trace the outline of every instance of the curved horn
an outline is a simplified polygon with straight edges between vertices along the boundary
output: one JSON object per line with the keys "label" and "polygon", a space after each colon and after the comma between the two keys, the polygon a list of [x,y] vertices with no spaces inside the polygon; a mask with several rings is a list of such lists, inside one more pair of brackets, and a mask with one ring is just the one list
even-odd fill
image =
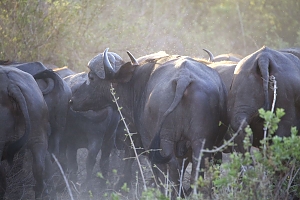
{"label": "curved horn", "polygon": [[214,56],[209,50],[205,49],[203,49],[204,51],[208,53],[209,57],[208,61],[209,61],[213,62],[214,60]]}
{"label": "curved horn", "polygon": [[138,61],[137,61],[133,55],[128,51],[127,52],[127,53],[130,58],[132,65],[139,65]]}
{"label": "curved horn", "polygon": [[115,72],[111,64],[110,65],[110,61],[109,61],[107,53],[109,48],[106,48],[103,54],[103,62],[105,74],[106,77],[111,77],[113,76]]}

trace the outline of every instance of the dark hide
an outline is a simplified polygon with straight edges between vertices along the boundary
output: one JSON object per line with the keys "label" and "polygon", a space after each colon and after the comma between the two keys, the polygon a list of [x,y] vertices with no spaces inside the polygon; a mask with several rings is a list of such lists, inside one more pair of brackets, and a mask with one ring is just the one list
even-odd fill
{"label": "dark hide", "polygon": [[208,64],[208,66],[216,70],[219,74],[222,80],[225,85],[227,92],[231,89],[230,88],[233,78],[235,68],[237,64],[237,62],[227,61],[221,61],[219,62],[214,62],[210,64]]}
{"label": "dark hide", "polygon": [[[227,93],[227,95],[229,91],[231,86],[234,75],[234,71],[236,66],[238,63],[239,62],[230,61],[226,61],[212,62],[202,59],[197,59],[196,57],[196,60],[212,68],[218,72],[226,88]],[[232,137],[231,134],[231,133],[229,128],[225,136],[225,140],[227,140],[227,141]],[[223,151],[223,153],[227,153],[232,152],[232,148],[227,148],[227,149]],[[183,148],[178,148],[178,151],[183,151],[184,148],[184,146],[182,146]]]}
{"label": "dark hide", "polygon": [[300,48],[288,48],[286,49],[282,49],[278,51],[294,54],[292,55],[294,55],[300,59]]}
{"label": "dark hide", "polygon": [[[0,78],[1,82],[0,87],[0,131],[1,135],[0,150],[1,161],[7,159],[11,165],[15,153],[25,146],[31,151],[33,157],[32,170],[36,182],[35,191],[35,197],[40,199],[43,195],[47,195],[47,191],[45,187],[45,179],[44,175],[45,171],[45,165],[48,143],[48,134],[50,129],[48,119],[48,109],[41,92],[36,82],[31,75],[13,67],[4,67],[0,66]],[[3,199],[6,187],[5,174],[3,167],[1,167],[0,184],[1,182],[0,199]]]}
{"label": "dark hide", "polygon": [[[147,59],[140,65],[133,65],[129,62],[115,68],[107,65],[114,59],[103,59],[104,70],[109,71],[110,76],[104,78],[99,78],[92,70],[89,73],[89,84],[82,84],[73,95],[72,100],[72,108],[75,110],[87,110],[91,104],[105,105],[106,103],[101,97],[111,98],[110,89],[111,82],[115,87],[116,94],[119,98],[119,103],[122,107],[122,111],[128,123],[133,124],[141,138],[145,150],[151,150],[149,157],[152,163],[157,164],[165,174],[169,165],[170,175],[170,180],[178,185],[180,164],[177,159],[174,151],[177,143],[181,140],[186,140],[190,142],[193,156],[191,183],[193,184],[196,171],[197,159],[202,146],[202,142],[205,140],[204,148],[211,149],[219,144],[222,140],[226,130],[224,126],[218,126],[221,120],[226,126],[226,89],[217,72],[203,64],[188,57],[176,56],[167,56],[157,59]],[[101,60],[102,56],[107,55],[106,53],[97,55],[93,60]],[[95,66],[89,66],[90,70]],[[204,155],[204,157],[210,157],[210,155]],[[203,158],[201,166],[204,166]],[[158,173],[157,177],[162,178]]]}
{"label": "dark hide", "polygon": [[48,69],[40,62],[30,62],[28,63],[10,63],[5,65],[7,65],[15,67],[32,75],[34,75],[45,70],[46,69]]}
{"label": "dark hide", "polygon": [[[273,50],[267,47],[263,47],[252,54],[249,55],[239,62],[234,72],[234,77],[228,97],[228,108],[231,128],[236,132],[244,118],[246,122],[242,128],[249,124],[253,132],[253,146],[258,147],[260,146],[260,140],[263,139],[263,121],[258,114],[258,109],[263,108],[270,111],[273,99],[273,90],[270,88],[271,84],[269,80],[270,76],[274,76],[277,82],[277,95],[275,108],[283,108],[286,114],[281,119],[276,135],[281,136],[289,136],[290,132],[291,126],[297,126],[299,130],[300,123],[299,119],[300,115],[300,103],[299,99],[300,89],[300,63],[299,58],[290,53]],[[241,152],[245,152],[243,145],[243,140],[246,134],[242,131],[236,139],[237,146],[237,150]]]}
{"label": "dark hide", "polygon": [[143,63],[144,61],[149,60],[147,61],[158,59],[163,57],[170,56],[164,51],[159,51],[159,52],[143,56],[138,58],[137,60],[139,63]]}
{"label": "dark hide", "polygon": [[[124,150],[124,158],[128,158],[123,160],[124,163],[121,164],[121,166],[124,166],[123,171],[120,172],[119,179],[117,183],[116,182],[115,187],[118,191],[126,182],[127,186],[130,186],[132,179],[134,175],[133,173],[132,175],[132,165],[135,160],[136,159],[127,159],[130,158],[134,158],[135,156],[134,150],[133,150],[132,146],[133,146],[127,132],[126,132],[124,123],[121,121],[118,125],[116,132],[115,145],[118,150]],[[128,124],[128,126],[130,133],[133,133],[131,137],[134,143],[134,146],[136,150],[138,155],[142,155],[145,153],[144,150],[140,135],[138,134],[137,133],[136,129],[133,124]]]}
{"label": "dark hide", "polygon": [[28,63],[21,63],[8,65],[14,67],[15,67],[30,74],[35,77],[37,83],[39,87],[43,94],[45,100],[47,104],[49,112],[49,117],[51,129],[51,133],[49,139],[49,151],[57,156],[61,148],[65,148],[62,146],[60,146],[60,141],[64,135],[65,128],[66,124],[66,118],[69,105],[69,101],[71,97],[71,91],[67,84],[56,74],[50,70],[47,69],[42,63],[38,62],[32,62]]}
{"label": "dark hide", "polygon": [[[96,162],[96,158],[101,148],[100,169],[104,178],[109,178],[107,177],[109,170],[109,156],[114,145],[115,131],[119,122],[120,118],[118,111],[114,107],[110,106],[99,108],[96,103],[95,106],[90,107],[90,109],[86,111],[76,111],[69,109],[67,120],[66,134],[67,136],[64,142],[67,147],[68,162],[67,166],[71,174],[71,179],[76,182],[78,166],[77,161],[77,150],[80,148],[88,148],[88,156],[86,162],[86,166],[87,174],[85,184],[92,178],[92,171]],[[75,92],[87,79],[87,73],[84,72],[68,76],[64,79],[69,85],[72,91]]]}
{"label": "dark hide", "polygon": [[54,82],[53,89],[46,93],[44,91],[43,94],[49,110],[49,116],[51,128],[51,134],[49,138],[49,151],[57,156],[60,153],[65,154],[65,146],[60,143],[65,136],[65,131],[67,114],[69,107],[69,102],[71,98],[71,90],[65,81],[52,71],[47,69],[36,74],[34,76],[40,88],[43,83],[47,83],[46,79]]}
{"label": "dark hide", "polygon": [[[107,121],[108,120],[96,123],[89,121],[85,118],[91,118],[98,113],[98,116],[103,110],[97,108],[98,104],[92,104],[89,108],[88,112],[84,111],[85,112],[76,112],[71,109],[68,118],[69,124],[73,124],[74,127],[67,125],[67,135],[70,135],[66,138],[72,137],[75,138],[74,135],[82,135],[75,139],[79,141],[75,141],[74,143],[67,142],[68,144],[69,154],[74,156],[69,158],[69,167],[71,170],[71,172],[77,172],[77,164],[75,158],[75,153],[78,148],[87,148],[93,140],[99,140],[104,135],[107,137],[112,138],[112,129],[105,134],[100,131],[104,129],[105,126],[108,126]],[[112,143],[119,150],[125,150],[124,156],[127,158],[135,157],[131,142],[128,136],[126,136],[125,127],[123,122],[119,122],[116,132],[113,138],[115,140],[102,139],[105,141],[102,146],[101,143],[97,143],[97,146],[92,150],[90,150],[92,155],[98,155],[92,152],[94,152],[101,148],[102,152],[107,152],[104,154],[102,153],[101,156],[100,166],[104,166],[106,167],[101,167],[101,171],[104,177],[106,177],[108,169],[109,159],[108,157],[110,153]],[[125,159],[123,164],[120,164],[124,167],[120,174],[118,183],[116,183],[115,188],[119,189],[126,183],[130,185],[132,177],[132,164],[135,159]],[[83,72],[77,74],[71,75],[64,78],[64,79],[69,85],[73,93],[83,84],[88,80],[87,73]],[[139,135],[137,134],[132,135],[136,147],[142,150],[142,143]],[[110,100],[106,102],[109,108],[113,108],[116,110],[114,102]],[[137,132],[131,123],[129,126],[130,131],[134,133]],[[88,163],[87,164],[87,169],[92,169],[93,165]],[[88,129],[78,128],[74,124],[78,124],[78,126],[85,127],[89,127]],[[87,113],[86,114],[90,113],[94,115],[88,116],[84,116],[83,113]],[[119,113],[114,112],[110,114],[119,116]],[[91,141],[88,141],[87,138],[90,138]],[[73,174],[74,181],[76,177]],[[89,175],[93,172],[88,172]],[[95,121],[100,119],[94,119]],[[92,138],[96,137],[96,139]]]}
{"label": "dark hide", "polygon": [[67,67],[63,67],[61,68],[55,68],[52,70],[62,78],[64,78],[70,75],[73,75],[77,73]]}
{"label": "dark hide", "polygon": [[[210,64],[208,64],[208,66],[216,70],[219,74],[226,88],[227,93],[227,95],[231,87],[232,81],[234,76],[234,72],[235,68],[238,63],[237,62],[229,61],[221,61],[219,62],[214,62]],[[228,129],[225,135],[225,140],[228,141],[232,137],[231,134],[230,129]],[[232,148],[230,147],[223,151],[223,153],[228,153],[232,152]],[[229,119],[228,120],[229,122]]]}

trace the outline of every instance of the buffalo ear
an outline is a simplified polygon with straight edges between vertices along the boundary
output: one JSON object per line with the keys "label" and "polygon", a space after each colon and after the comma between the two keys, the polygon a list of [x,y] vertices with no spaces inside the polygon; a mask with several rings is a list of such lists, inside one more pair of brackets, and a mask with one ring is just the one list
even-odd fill
{"label": "buffalo ear", "polygon": [[132,65],[132,63],[130,62],[126,62],[128,63],[123,64],[120,68],[116,73],[114,77],[114,81],[117,82],[125,83],[130,81],[132,77],[135,70],[135,68],[139,65]]}

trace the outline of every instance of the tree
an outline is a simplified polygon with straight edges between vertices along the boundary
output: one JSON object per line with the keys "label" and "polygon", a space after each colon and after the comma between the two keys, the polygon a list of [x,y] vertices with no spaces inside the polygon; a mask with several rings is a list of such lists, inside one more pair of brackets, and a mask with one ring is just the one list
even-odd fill
{"label": "tree", "polygon": [[164,50],[172,54],[178,54],[199,57],[208,57],[201,49],[206,48],[212,51],[215,55],[229,52],[247,55],[255,51],[264,45],[274,48],[282,48],[300,45],[300,27],[299,16],[300,4],[299,0],[284,1],[274,0],[271,5],[267,0],[232,0],[174,1],[170,0],[160,1],[151,1],[139,0],[135,1],[107,0],[48,0],[44,1],[24,0],[1,0],[0,5],[0,59],[9,59],[19,61],[40,61],[60,66],[68,65],[72,70],[83,71],[88,61],[107,47],[127,59],[126,50],[129,50],[138,57],[157,51]]}

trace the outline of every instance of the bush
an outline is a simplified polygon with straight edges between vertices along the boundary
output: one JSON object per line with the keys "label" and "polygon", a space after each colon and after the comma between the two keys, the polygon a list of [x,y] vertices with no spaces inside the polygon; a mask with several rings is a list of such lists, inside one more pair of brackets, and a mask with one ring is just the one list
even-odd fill
{"label": "bush", "polygon": [[23,62],[40,61],[46,64],[53,64],[60,67],[67,66],[76,71],[84,71],[89,60],[99,53],[103,52],[106,47],[127,59],[126,50],[130,51],[137,57],[163,50],[170,54],[188,55],[194,57],[208,57],[203,48],[211,50],[215,55],[232,52],[246,56],[264,45],[276,49],[299,45],[299,16],[300,4],[298,0],[281,1],[274,0],[272,4],[259,0],[243,1],[239,0],[189,1],[175,1],[171,0],[159,1],[126,1],[116,0],[112,1],[104,0],[47,0],[43,1],[27,0],[0,0],[0,59],[9,59]]}
{"label": "bush", "polygon": [[[213,180],[214,185],[212,188],[214,192],[214,199],[288,199],[294,196],[300,197],[299,183],[300,157],[300,153],[299,149],[300,145],[300,138],[295,127],[291,128],[291,137],[282,137],[274,136],[274,133],[278,127],[279,120],[284,114],[283,109],[277,109],[276,114],[274,114],[269,111],[260,110],[260,116],[266,121],[265,125],[269,127],[269,135],[261,141],[261,150],[254,150],[251,155],[249,152],[244,155],[237,153],[233,153],[230,155],[231,161],[227,163],[223,163],[220,167],[224,172],[217,171],[221,175]],[[247,135],[244,141],[246,149],[250,145],[249,138],[252,133],[249,127],[246,129]]]}

